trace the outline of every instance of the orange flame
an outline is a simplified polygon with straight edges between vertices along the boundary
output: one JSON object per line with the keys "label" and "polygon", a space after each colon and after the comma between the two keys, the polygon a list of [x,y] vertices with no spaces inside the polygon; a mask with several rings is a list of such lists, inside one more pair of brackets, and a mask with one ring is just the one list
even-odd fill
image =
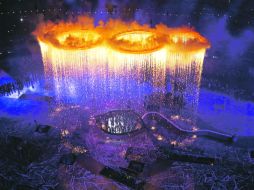
{"label": "orange flame", "polygon": [[119,20],[110,20],[106,23],[100,22],[98,26],[95,26],[92,18],[85,16],[77,17],[77,20],[73,22],[67,22],[51,23],[53,22],[42,23],[38,26],[34,33],[38,40],[60,49],[79,49],[79,50],[92,48],[100,45],[107,46],[122,52],[135,53],[148,53],[156,51],[164,47],[168,47],[172,51],[194,51],[209,48],[210,46],[208,41],[201,35],[190,28],[185,27],[177,28],[170,28],[162,24],[156,25],[154,29],[146,25],[141,25],[136,22],[126,23]]}

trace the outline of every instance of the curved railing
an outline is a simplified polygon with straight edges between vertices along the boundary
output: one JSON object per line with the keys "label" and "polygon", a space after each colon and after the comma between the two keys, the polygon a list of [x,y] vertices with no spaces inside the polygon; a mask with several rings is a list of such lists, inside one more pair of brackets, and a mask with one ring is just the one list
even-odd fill
{"label": "curved railing", "polygon": [[[235,136],[211,130],[204,129],[196,130],[191,130],[183,129],[171,120],[162,114],[158,112],[148,112],[141,116],[139,114],[132,110],[111,110],[109,112],[95,116],[96,120],[96,124],[98,121],[98,119],[106,121],[108,121],[107,119],[116,117],[117,114],[114,114],[114,112],[118,113],[118,118],[120,114],[122,117],[126,117],[125,113],[130,112],[127,114],[131,114],[136,117],[136,121],[132,122],[137,124],[138,123],[140,124],[140,128],[137,128],[137,126],[128,127],[124,126],[124,124],[116,126],[119,128],[118,131],[115,130],[110,130],[110,126],[109,126],[105,124],[105,125],[104,129],[102,126],[100,127],[104,132],[115,135],[120,135],[129,134],[139,130],[139,129],[144,128],[142,127],[148,128],[145,122],[146,118],[151,117],[158,120],[164,120],[167,126],[167,128],[171,128],[182,134],[187,134],[191,135],[202,136],[222,141],[229,142],[234,142],[235,140]],[[122,125],[123,129],[120,129],[120,128]],[[113,129],[114,126],[111,126],[112,128]]]}
{"label": "curved railing", "polygon": [[226,133],[221,133],[216,131],[204,129],[205,130],[189,130],[183,129],[180,127],[175,123],[171,120],[170,120],[165,116],[158,112],[147,112],[141,117],[142,119],[143,120],[148,117],[151,116],[157,116],[166,121],[167,124],[171,127],[172,127],[178,131],[182,133],[190,134],[200,136],[205,136],[211,138],[213,138],[219,140],[233,142],[235,141],[235,137],[234,135],[224,134]]}

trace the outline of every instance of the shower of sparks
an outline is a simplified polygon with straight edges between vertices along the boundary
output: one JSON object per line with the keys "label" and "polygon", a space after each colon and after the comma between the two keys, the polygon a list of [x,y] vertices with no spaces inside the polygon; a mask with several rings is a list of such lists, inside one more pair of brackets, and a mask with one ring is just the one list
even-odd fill
{"label": "shower of sparks", "polygon": [[[197,32],[190,28],[170,28],[161,24],[153,28],[146,25],[140,25],[135,22],[131,23],[127,23],[117,20],[111,20],[106,23],[100,22],[99,26],[94,26],[92,18],[86,17],[79,17],[77,21],[54,23],[43,23],[39,25],[34,33],[38,39],[41,49],[45,72],[49,87],[53,83],[53,87],[58,98],[66,97],[82,100],[98,99],[103,100],[120,98],[124,100],[129,99],[134,99],[138,100],[144,98],[144,93],[145,85],[148,84],[158,91],[163,93],[167,92],[167,86],[170,86],[170,92],[174,95],[180,96],[190,103],[190,107],[194,108],[197,103],[203,62],[206,49],[209,48],[209,42]],[[166,79],[169,73],[170,79]]]}

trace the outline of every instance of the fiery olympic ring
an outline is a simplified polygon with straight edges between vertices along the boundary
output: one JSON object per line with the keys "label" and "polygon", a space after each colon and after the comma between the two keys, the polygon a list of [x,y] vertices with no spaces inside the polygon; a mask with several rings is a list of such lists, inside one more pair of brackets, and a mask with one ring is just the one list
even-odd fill
{"label": "fiery olympic ring", "polygon": [[195,51],[201,49],[205,49],[210,47],[208,40],[192,29],[184,27],[178,28],[170,28],[164,25],[157,25],[154,29],[146,25],[140,25],[136,22],[128,24],[118,20],[111,20],[107,23],[104,23],[98,26],[94,26],[92,17],[81,17],[75,22],[45,23],[40,23],[34,33],[38,40],[54,47],[58,49],[71,50],[86,50],[100,45],[104,45],[121,52],[137,54],[144,53],[150,53],[159,50],[167,45],[170,51]]}

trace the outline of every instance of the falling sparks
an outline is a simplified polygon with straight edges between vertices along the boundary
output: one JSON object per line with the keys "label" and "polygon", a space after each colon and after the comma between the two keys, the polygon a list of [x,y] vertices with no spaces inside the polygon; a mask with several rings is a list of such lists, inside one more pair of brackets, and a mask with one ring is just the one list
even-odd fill
{"label": "falling sparks", "polygon": [[[49,86],[53,86],[55,93],[58,98],[65,97],[71,97],[80,100],[98,99],[102,100],[110,97],[114,100],[118,98],[141,99],[145,83],[149,83],[153,87],[160,90],[164,94],[166,91],[167,82],[171,86],[170,90],[172,94],[178,96],[183,99],[189,102],[190,108],[193,109],[197,103],[199,94],[199,88],[205,51],[210,46],[208,41],[201,35],[190,28],[185,27],[177,28],[170,28],[162,24],[160,24],[152,28],[147,25],[141,25],[135,22],[129,23],[125,23],[119,20],[110,20],[106,23],[101,22],[96,27],[92,18],[81,16],[76,21],[68,22],[51,23],[51,22],[39,24],[34,34],[37,38],[40,45],[43,59],[45,74]],[[167,74],[170,73],[170,81],[167,81]]]}

